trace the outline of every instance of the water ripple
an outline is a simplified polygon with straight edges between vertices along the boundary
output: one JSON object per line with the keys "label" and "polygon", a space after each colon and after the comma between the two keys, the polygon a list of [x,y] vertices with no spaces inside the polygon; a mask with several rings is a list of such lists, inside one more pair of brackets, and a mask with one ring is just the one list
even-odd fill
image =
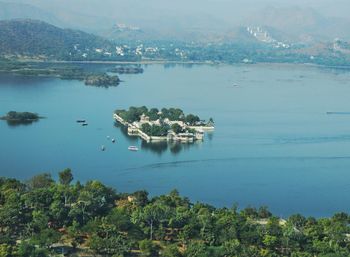
{"label": "water ripple", "polygon": [[155,163],[139,166],[122,169],[114,170],[122,173],[120,175],[129,173],[133,171],[151,169],[169,168],[174,167],[182,166],[187,164],[194,165],[192,164],[203,163],[227,162],[234,161],[250,161],[254,160],[257,161],[261,160],[272,161],[291,160],[298,161],[303,161],[326,160],[350,160],[350,156],[319,156],[299,157],[295,157],[289,156],[283,157],[239,157],[219,158],[203,159],[185,160],[179,161],[161,162]]}

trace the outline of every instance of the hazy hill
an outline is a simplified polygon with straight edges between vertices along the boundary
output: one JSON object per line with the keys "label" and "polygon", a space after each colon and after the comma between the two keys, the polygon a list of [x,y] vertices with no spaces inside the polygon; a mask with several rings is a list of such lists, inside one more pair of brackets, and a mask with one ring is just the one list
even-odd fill
{"label": "hazy hill", "polygon": [[56,25],[62,25],[62,23],[53,13],[49,12],[37,7],[28,4],[14,3],[4,2],[0,2],[0,20],[19,19],[31,19],[40,20]]}
{"label": "hazy hill", "polygon": [[341,18],[331,18],[323,15],[311,8],[291,7],[278,8],[271,6],[266,8],[265,8],[258,12],[251,18],[246,19],[247,24],[275,29],[275,34],[281,33],[285,40],[302,42],[306,43],[324,41],[331,41],[337,37],[346,39],[350,39],[350,34],[348,29],[350,26],[350,22]]}
{"label": "hazy hill", "polygon": [[97,33],[101,30],[113,23],[114,20],[103,17],[92,15],[83,14],[79,12],[73,11],[63,7],[67,5],[62,5],[61,8],[55,8],[49,9],[44,6],[42,8],[31,4],[15,2],[5,2],[0,1],[0,20],[21,19],[25,19],[40,20],[60,27],[64,27],[77,29],[85,31],[92,33]]}
{"label": "hazy hill", "polygon": [[52,58],[58,58],[63,57],[67,58],[74,50],[80,49],[85,50],[85,49],[100,48],[108,49],[112,47],[111,43],[103,38],[77,30],[65,29],[60,28],[41,21],[25,19],[26,20],[12,20],[0,21],[0,53],[10,55],[19,55],[36,56],[41,55]]}

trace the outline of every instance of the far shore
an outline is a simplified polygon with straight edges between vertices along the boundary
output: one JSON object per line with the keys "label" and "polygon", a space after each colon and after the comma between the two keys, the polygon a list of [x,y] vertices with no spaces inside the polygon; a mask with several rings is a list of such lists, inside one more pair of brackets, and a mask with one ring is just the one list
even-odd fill
{"label": "far shore", "polygon": [[350,69],[350,65],[347,66],[325,65],[310,63],[304,63],[272,62],[266,62],[246,63],[240,62],[242,63],[232,63],[213,61],[181,61],[159,60],[154,60],[132,61],[71,61],[49,60],[26,59],[18,60],[20,62],[44,63],[73,64],[106,64],[129,65],[138,65],[167,64],[177,64],[184,65],[188,64],[193,65],[220,65],[229,66],[242,65],[249,66],[253,65],[258,66],[264,65],[263,66],[269,65],[274,66],[274,65],[283,66],[301,66],[316,67],[336,69]]}
{"label": "far shore", "polygon": [[222,63],[210,61],[201,62],[183,61],[184,62],[178,61],[158,60],[154,60],[134,61],[69,61],[49,60],[18,60],[21,62],[28,62],[49,63],[54,63],[75,64],[127,64],[131,65],[144,64],[224,64],[226,63]]}

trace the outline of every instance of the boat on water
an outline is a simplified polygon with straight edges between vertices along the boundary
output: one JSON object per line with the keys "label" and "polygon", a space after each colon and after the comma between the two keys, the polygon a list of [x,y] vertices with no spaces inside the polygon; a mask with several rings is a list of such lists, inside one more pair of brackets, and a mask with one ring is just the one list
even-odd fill
{"label": "boat on water", "polygon": [[87,126],[89,124],[87,123],[82,123],[82,126]]}
{"label": "boat on water", "polygon": [[86,123],[86,120],[84,119],[79,119],[75,122],[80,123]]}
{"label": "boat on water", "polygon": [[101,146],[101,151],[105,151],[106,149],[104,145]]}
{"label": "boat on water", "polygon": [[111,143],[115,143],[115,139],[113,137],[111,141],[113,142]]}
{"label": "boat on water", "polygon": [[139,150],[138,147],[134,146],[130,146],[129,145],[128,150],[133,151],[138,151]]}

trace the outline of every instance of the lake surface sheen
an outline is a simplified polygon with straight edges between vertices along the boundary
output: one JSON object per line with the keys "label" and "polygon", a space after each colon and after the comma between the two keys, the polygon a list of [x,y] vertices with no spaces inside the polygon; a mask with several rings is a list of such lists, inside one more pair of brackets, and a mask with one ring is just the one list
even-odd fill
{"label": "lake surface sheen", "polygon": [[[29,78],[0,75],[0,111],[2,115],[11,110],[36,112],[47,118],[26,126],[10,126],[4,121],[0,121],[0,176],[5,176],[26,179],[40,172],[50,172],[56,177],[57,172],[67,167],[72,168],[76,180],[84,181],[98,179],[122,192],[146,189],[153,195],[166,193],[175,188],[193,201],[202,201],[218,206],[231,207],[234,203],[241,207],[266,205],[277,215],[286,216],[293,213],[301,213],[305,215],[328,216],[338,211],[350,212],[350,115],[326,115],[329,111],[350,112],[350,72],[328,70],[306,66],[274,65],[165,67],[161,65],[146,65],[144,74],[120,76],[123,81],[118,87],[105,89],[85,86],[82,82],[43,78]],[[114,125],[112,114],[115,109],[126,108],[132,105],[154,107],[180,107],[187,113],[194,113],[205,119],[213,117],[216,123],[215,133],[207,134],[204,142],[191,145],[144,144],[140,139],[127,137],[123,129]],[[74,121],[81,118],[87,119],[89,126],[83,127]],[[126,149],[130,145],[140,146],[140,152],[131,152]],[[117,139],[115,145],[107,140],[107,136]],[[101,145],[106,145],[106,152],[100,151]]]}

